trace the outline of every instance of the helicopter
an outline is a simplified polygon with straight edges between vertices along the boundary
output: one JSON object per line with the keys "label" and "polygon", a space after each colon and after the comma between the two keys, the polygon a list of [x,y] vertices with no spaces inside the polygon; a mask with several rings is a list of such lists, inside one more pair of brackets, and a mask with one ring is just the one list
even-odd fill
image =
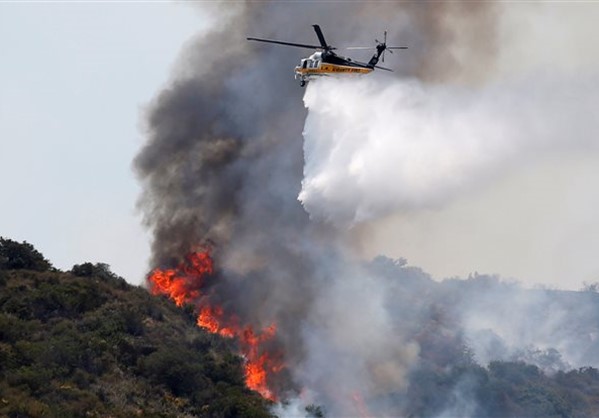
{"label": "helicopter", "polygon": [[[380,59],[384,63],[384,54],[386,50],[392,53],[392,50],[407,49],[407,46],[386,46],[387,35],[387,31],[384,32],[384,40],[381,42],[375,39],[376,45],[375,47],[376,51],[368,63],[359,62],[346,57],[339,56],[334,52],[337,48],[327,44],[319,24],[312,25],[321,45],[313,45],[294,43],[276,40],[248,37],[247,40],[290,46],[301,48],[315,49],[318,50],[308,57],[301,59],[300,64],[294,68],[295,79],[300,81],[300,86],[303,87],[312,79],[316,77],[343,74],[366,74],[378,69],[393,71],[390,69],[377,65]],[[346,49],[369,49],[372,47],[349,47]]]}

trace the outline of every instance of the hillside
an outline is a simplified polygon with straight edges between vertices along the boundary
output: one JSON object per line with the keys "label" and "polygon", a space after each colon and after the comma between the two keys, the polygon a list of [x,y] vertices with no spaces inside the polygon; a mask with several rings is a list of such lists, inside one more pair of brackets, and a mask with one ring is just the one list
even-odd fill
{"label": "hillside", "polygon": [[125,280],[111,273],[107,265],[87,263],[75,266],[67,273],[58,271],[29,244],[0,239],[0,416],[15,417],[129,417],[133,416],[156,417],[269,417],[268,402],[244,386],[242,359],[233,354],[230,342],[197,328],[191,307],[177,308],[171,301],[150,295],[145,289],[129,285]]}
{"label": "hillside", "polygon": [[[68,273],[59,271],[30,245],[0,238],[0,416],[13,417],[274,417],[269,407],[273,404],[245,387],[242,361],[232,340],[208,333],[195,325],[197,313],[190,305],[180,308],[168,299],[151,295],[145,288],[133,286],[111,272],[107,265],[86,263],[74,266]],[[384,405],[404,417],[587,417],[599,415],[599,372],[596,368],[597,343],[585,343],[588,334],[596,331],[597,293],[526,290],[483,276],[462,280],[432,281],[425,273],[400,261],[378,258],[368,266],[375,278],[389,282],[388,303],[395,308],[396,330],[419,344],[418,358],[409,373],[407,388],[393,388],[365,400],[369,406]],[[309,404],[292,416],[325,417],[327,408]],[[495,323],[508,312],[507,305],[513,313],[505,328],[523,334],[522,339],[510,338]],[[545,346],[533,345],[536,329],[543,329]],[[474,328],[470,318],[485,318],[484,327]],[[578,346],[587,357],[577,356],[571,347]],[[586,366],[575,365],[576,358],[587,360]],[[546,321],[552,315],[561,319]]]}
{"label": "hillside", "polygon": [[538,417],[599,417],[599,355],[598,327],[599,293],[588,290],[578,292],[543,289],[524,289],[514,283],[504,282],[493,276],[475,275],[467,279],[448,279],[438,283],[418,268],[408,266],[405,261],[379,257],[369,264],[375,278],[387,284],[389,309],[393,310],[396,328],[419,343],[418,365],[410,372],[408,392],[387,394],[376,401],[400,407],[405,416],[440,418],[467,417],[475,418]]}

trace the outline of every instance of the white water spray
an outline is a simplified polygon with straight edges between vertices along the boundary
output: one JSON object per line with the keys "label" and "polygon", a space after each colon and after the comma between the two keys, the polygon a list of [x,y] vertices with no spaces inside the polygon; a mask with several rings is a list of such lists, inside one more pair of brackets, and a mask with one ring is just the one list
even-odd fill
{"label": "white water spray", "polygon": [[575,83],[540,77],[477,88],[450,86],[427,86],[411,80],[397,81],[375,76],[368,78],[319,80],[309,86],[303,101],[309,110],[304,132],[305,164],[300,200],[313,219],[328,221],[339,226],[347,226],[401,211],[410,211],[443,205],[509,170],[513,165],[526,165],[549,153],[594,148],[599,144],[597,124],[593,112],[598,83],[591,80],[579,80]]}

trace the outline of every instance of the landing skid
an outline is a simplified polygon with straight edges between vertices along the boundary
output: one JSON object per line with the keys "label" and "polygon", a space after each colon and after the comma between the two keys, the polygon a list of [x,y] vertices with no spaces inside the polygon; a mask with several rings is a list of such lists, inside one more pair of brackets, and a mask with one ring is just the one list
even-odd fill
{"label": "landing skid", "polygon": [[309,81],[309,77],[304,76],[302,75],[296,74],[295,78],[300,80],[299,85],[300,83],[300,87],[305,87],[306,85]]}

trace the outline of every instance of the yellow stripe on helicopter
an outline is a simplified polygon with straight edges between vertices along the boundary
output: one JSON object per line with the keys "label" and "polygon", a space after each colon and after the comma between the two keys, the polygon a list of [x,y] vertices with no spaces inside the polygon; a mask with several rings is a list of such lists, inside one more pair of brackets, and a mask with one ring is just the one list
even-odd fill
{"label": "yellow stripe on helicopter", "polygon": [[297,73],[304,75],[322,75],[343,73],[366,74],[372,72],[374,69],[359,67],[346,66],[326,64],[324,65],[320,65],[319,68],[304,68],[298,67],[296,70]]}

